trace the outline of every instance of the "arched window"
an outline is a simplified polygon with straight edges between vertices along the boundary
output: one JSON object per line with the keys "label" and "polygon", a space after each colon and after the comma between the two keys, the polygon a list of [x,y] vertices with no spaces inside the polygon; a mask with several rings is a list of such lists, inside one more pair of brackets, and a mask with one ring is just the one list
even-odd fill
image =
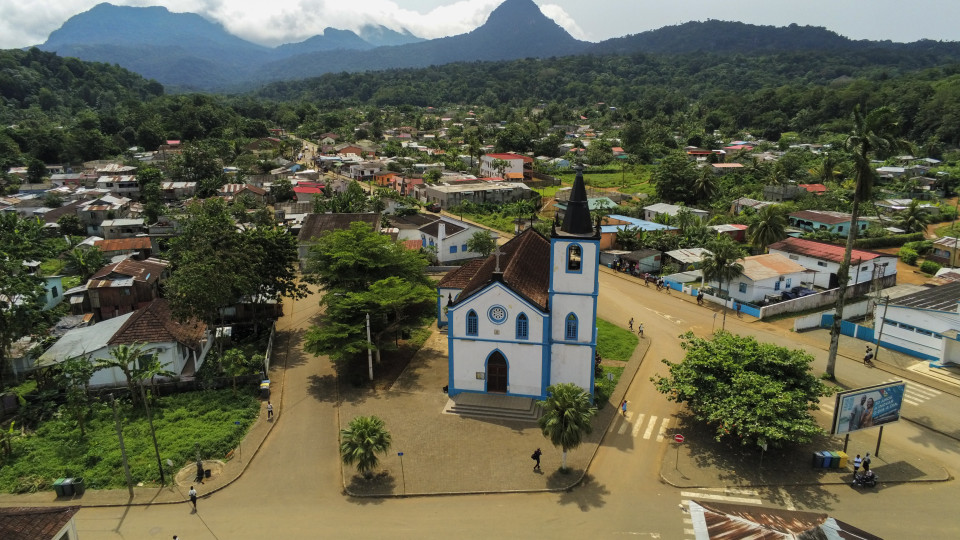
{"label": "arched window", "polygon": [[529,322],[527,316],[522,313],[517,316],[516,322],[516,339],[529,339]]}
{"label": "arched window", "polygon": [[476,336],[478,333],[478,317],[476,311],[471,310],[467,313],[466,320],[466,335]]}
{"label": "arched window", "polygon": [[580,272],[582,265],[582,248],[578,245],[574,244],[569,246],[567,252],[567,270],[573,272]]}
{"label": "arched window", "polygon": [[570,313],[566,318],[565,323],[565,340],[577,340],[578,334],[578,319],[574,313]]}

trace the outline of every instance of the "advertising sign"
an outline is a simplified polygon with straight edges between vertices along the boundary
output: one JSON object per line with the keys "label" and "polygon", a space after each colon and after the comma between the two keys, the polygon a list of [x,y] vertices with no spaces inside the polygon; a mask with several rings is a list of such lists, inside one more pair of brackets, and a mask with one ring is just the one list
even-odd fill
{"label": "advertising sign", "polygon": [[906,387],[903,381],[890,383],[838,393],[835,409],[832,430],[832,434],[845,434],[898,421]]}

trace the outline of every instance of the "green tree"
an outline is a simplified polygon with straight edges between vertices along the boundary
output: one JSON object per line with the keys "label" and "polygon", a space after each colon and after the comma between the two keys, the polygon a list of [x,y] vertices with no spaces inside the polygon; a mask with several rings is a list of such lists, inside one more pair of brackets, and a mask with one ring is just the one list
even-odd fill
{"label": "green tree", "polygon": [[472,252],[478,253],[485,257],[489,256],[493,252],[497,245],[496,240],[490,232],[486,230],[481,230],[473,233],[470,238],[467,239],[467,249]]}
{"label": "green tree", "polygon": [[356,465],[357,471],[368,479],[372,477],[372,471],[378,467],[379,463],[378,454],[385,454],[391,445],[391,435],[387,430],[382,419],[376,416],[359,416],[350,421],[347,429],[341,430],[340,435],[340,452],[342,460],[346,465]]}
{"label": "green tree", "polygon": [[250,266],[247,270],[251,279],[249,293],[252,297],[255,324],[259,325],[266,303],[279,302],[283,298],[300,299],[305,298],[308,292],[306,285],[299,282],[297,273],[299,262],[297,239],[281,227],[259,226],[242,232],[242,241]]}
{"label": "green tree", "polygon": [[132,403],[140,402],[136,384],[139,380],[137,376],[137,371],[141,366],[141,362],[146,362],[151,355],[143,350],[143,344],[136,344],[130,345],[122,344],[110,349],[110,357],[96,359],[94,366],[96,371],[115,368],[120,370],[125,379]]}
{"label": "green tree", "polygon": [[851,219],[843,259],[837,271],[838,292],[834,319],[831,329],[831,338],[826,369],[827,376],[835,377],[835,366],[846,294],[849,278],[850,263],[853,246],[857,236],[861,201],[868,200],[871,194],[876,173],[871,162],[871,154],[883,158],[891,153],[902,150],[909,150],[909,145],[897,136],[897,124],[895,115],[892,109],[885,107],[874,109],[864,115],[858,104],[853,110],[853,129],[845,141],[845,147],[853,156],[855,185],[853,201],[851,207]]}
{"label": "green tree", "polygon": [[21,219],[15,212],[0,213],[0,389],[3,389],[3,374],[7,369],[7,353],[11,344],[22,336],[29,334],[40,320],[45,297],[44,281],[38,276],[28,273],[22,263],[28,260],[42,260],[45,256],[42,238],[42,223],[37,219]]}
{"label": "green tree", "polygon": [[[743,256],[742,248],[726,235],[719,235],[708,247],[709,253],[704,254],[701,266],[702,277],[705,282],[717,281],[719,285],[719,295],[723,295],[723,288],[725,282],[729,288],[732,280],[742,275],[744,269],[742,264],[738,262]],[[723,313],[723,324],[721,328],[725,328],[727,309],[725,302]]]}
{"label": "green tree", "polygon": [[642,245],[644,233],[639,227],[630,226],[626,226],[617,230],[616,237],[616,242],[622,250],[631,251],[639,250]]}
{"label": "green tree", "polygon": [[291,181],[287,178],[282,178],[271,184],[270,193],[276,203],[291,201],[295,195]]}
{"label": "green tree", "polygon": [[689,160],[683,152],[674,152],[663,158],[660,163],[654,170],[652,177],[652,182],[659,197],[665,201],[675,203],[679,202],[690,203],[695,201],[694,186],[698,178],[698,172],[695,164]]}
{"label": "green tree", "polygon": [[719,188],[719,180],[717,174],[713,171],[713,167],[701,167],[692,185],[693,196],[696,200],[705,202],[713,200]]}
{"label": "green tree", "polygon": [[79,217],[75,214],[66,214],[57,219],[57,224],[62,235],[79,236],[85,235],[86,231],[80,222]]}
{"label": "green tree", "polygon": [[72,274],[79,275],[81,279],[85,280],[95,273],[107,263],[101,251],[97,247],[85,248],[76,247],[69,251],[65,254],[66,270]]}
{"label": "green tree", "polygon": [[553,445],[562,448],[562,457],[561,470],[566,470],[566,462],[567,452],[580,446],[584,436],[592,432],[591,419],[596,413],[596,409],[592,405],[590,395],[577,385],[570,383],[558,383],[547,388],[548,396],[546,400],[538,401],[543,409],[543,414],[537,422],[543,435],[550,440]]}
{"label": "green tree", "polygon": [[787,235],[786,229],[788,224],[786,216],[782,209],[779,205],[768,205],[763,207],[754,214],[747,230],[747,235],[752,246],[761,253],[765,252],[769,245],[784,239]]}
{"label": "green tree", "polygon": [[45,164],[41,161],[37,159],[34,159],[29,162],[27,169],[27,181],[30,183],[41,183],[47,175],[47,169]]}
{"label": "green tree", "polygon": [[912,200],[899,218],[898,223],[899,227],[909,232],[925,232],[927,225],[931,218],[924,209],[920,207],[920,201],[916,199]]}
{"label": "green tree", "polygon": [[67,359],[57,365],[55,378],[59,387],[64,389],[67,408],[76,421],[81,437],[85,437],[86,418],[89,411],[88,384],[96,369],[88,357],[80,356]]}
{"label": "green tree", "polygon": [[823,432],[810,411],[818,410],[818,398],[831,395],[833,391],[812,374],[810,367],[813,357],[804,351],[757,342],[754,337],[736,335],[720,330],[709,339],[697,337],[691,332],[685,334],[682,346],[686,352],[683,361],[676,363],[662,360],[669,368],[669,376],[655,376],[651,379],[658,391],[677,403],[685,403],[696,418],[714,428],[716,441],[733,441],[745,446],[774,447],[806,443]]}

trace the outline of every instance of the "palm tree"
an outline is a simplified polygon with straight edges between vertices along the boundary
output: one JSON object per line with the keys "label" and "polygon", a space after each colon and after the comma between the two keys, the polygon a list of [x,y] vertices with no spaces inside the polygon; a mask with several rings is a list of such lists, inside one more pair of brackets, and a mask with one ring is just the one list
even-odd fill
{"label": "palm tree", "polygon": [[643,232],[639,227],[631,226],[626,226],[621,229],[618,229],[616,233],[616,243],[623,249],[629,251],[634,251],[638,249],[642,246],[643,236]]}
{"label": "palm tree", "polygon": [[702,167],[693,184],[693,189],[694,195],[697,200],[706,201],[712,200],[718,189],[718,181],[717,174],[713,172],[713,167]]}
{"label": "palm tree", "polygon": [[748,227],[747,234],[753,247],[761,253],[765,252],[767,247],[771,244],[784,239],[787,235],[786,230],[787,224],[787,220],[782,208],[778,205],[768,205],[763,207],[754,215],[753,220]]}
{"label": "palm tree", "polygon": [[596,413],[596,409],[592,406],[590,396],[586,391],[572,383],[558,383],[547,388],[549,395],[547,399],[538,403],[544,408],[544,412],[538,422],[544,436],[550,439],[552,445],[562,447],[562,459],[561,470],[565,470],[567,452],[580,446],[584,436],[592,432],[591,419]]}
{"label": "palm tree", "polygon": [[136,390],[135,382],[138,378],[136,373],[142,368],[141,363],[146,363],[152,355],[147,353],[143,350],[143,344],[135,344],[131,345],[120,345],[110,351],[110,357],[97,359],[95,365],[97,371],[113,368],[119,369],[123,374],[126,379],[131,401],[135,403],[138,399],[138,394]]}
{"label": "palm tree", "polygon": [[383,420],[376,416],[358,416],[351,421],[347,429],[341,430],[340,454],[343,461],[346,465],[356,465],[358,473],[363,474],[365,478],[370,478],[374,469],[380,464],[377,454],[383,454],[388,450],[391,444],[391,435],[386,429]]}
{"label": "palm tree", "polygon": [[88,279],[92,275],[104,265],[105,261],[101,251],[97,247],[89,248],[81,248],[77,247],[69,251],[65,254],[67,272],[68,271],[78,275],[84,280]]}
{"label": "palm tree", "polygon": [[883,156],[899,150],[909,150],[909,144],[896,137],[894,132],[897,125],[893,110],[887,107],[877,108],[864,115],[858,104],[853,110],[853,129],[845,142],[845,147],[854,157],[854,175],[856,183],[851,209],[851,220],[843,259],[837,271],[838,294],[833,323],[831,329],[831,339],[826,369],[827,377],[834,378],[846,290],[848,285],[851,254],[858,230],[857,225],[860,215],[860,202],[870,198],[875,176],[875,172],[870,160],[870,154],[875,153]]}
{"label": "palm tree", "polygon": [[[728,235],[720,235],[709,246],[710,252],[703,256],[701,270],[704,281],[717,281],[721,292],[725,281],[728,285],[743,273],[743,266],[739,261],[743,255],[740,247]],[[725,323],[727,308],[725,301],[723,312],[723,321],[722,328],[725,328]]]}
{"label": "palm tree", "polygon": [[920,200],[912,200],[899,220],[898,223],[900,227],[909,232],[925,232],[929,220],[929,216],[920,206]]}

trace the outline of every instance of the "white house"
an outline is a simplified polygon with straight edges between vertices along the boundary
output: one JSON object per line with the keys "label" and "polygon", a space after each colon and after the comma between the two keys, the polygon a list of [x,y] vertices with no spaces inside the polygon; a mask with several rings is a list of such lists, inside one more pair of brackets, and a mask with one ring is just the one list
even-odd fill
{"label": "white house", "polygon": [[683,209],[687,210],[704,221],[708,220],[710,215],[708,211],[702,210],[695,208],[664,203],[657,203],[643,207],[644,213],[644,219],[648,221],[654,221],[658,215],[665,214],[674,217]]}
{"label": "white house", "polygon": [[[723,283],[724,290],[728,290],[730,298],[737,301],[748,303],[759,303],[768,295],[777,295],[796,286],[800,286],[802,280],[807,274],[807,270],[797,263],[780,254],[766,254],[747,257],[738,261],[743,267],[742,275],[733,279],[732,283]],[[712,281],[708,284],[719,289],[721,285],[716,281]]]}
{"label": "white house", "polygon": [[955,282],[934,287],[877,304],[874,310],[874,338],[879,340],[884,347],[943,364],[960,364],[960,283]]}
{"label": "white house", "polygon": [[510,153],[494,153],[481,156],[480,163],[480,175],[483,177],[501,177],[501,170],[494,166],[494,161],[499,160],[505,162],[502,176],[505,178],[522,178],[524,163],[532,163],[533,159],[531,157]]}
{"label": "white house", "polygon": [[591,224],[582,174],[578,172],[569,208],[562,225],[555,228],[549,239],[532,229],[525,230],[478,265],[466,266],[444,278],[438,289],[447,293],[438,300],[438,312],[445,310],[448,323],[449,377],[448,393],[453,397],[462,392],[506,395],[544,399],[549,385],[563,382],[576,384],[592,395],[594,387],[594,355],[596,348],[596,313],[600,233]]}
{"label": "white house", "polygon": [[[38,359],[38,367],[57,364],[74,357],[85,356],[92,362],[111,357],[110,352],[121,345],[143,345],[144,352],[157,354],[162,366],[180,377],[192,377],[200,367],[212,343],[206,325],[198,321],[179,323],[173,319],[168,302],[164,299],[156,299],[145,307],[133,312],[86,327],[70,330]],[[118,367],[98,371],[90,378],[90,386],[126,386],[126,379]]]}
{"label": "white house", "polygon": [[470,251],[467,246],[468,240],[478,231],[490,233],[495,239],[499,237],[496,232],[448,217],[443,215],[441,218],[418,228],[423,247],[427,248],[432,246],[436,247],[436,255],[438,263],[442,265],[453,263],[464,260],[480,257],[480,253]]}
{"label": "white house", "polygon": [[[818,287],[828,289],[836,288],[838,284],[837,274],[844,255],[844,246],[799,238],[788,237],[782,241],[771,244],[768,248],[769,253],[782,255],[796,262],[813,273],[811,277],[804,278]],[[867,283],[875,279],[881,280],[885,287],[895,284],[897,269],[897,257],[894,255],[858,249],[851,251],[851,265],[849,271],[848,285]],[[889,276],[895,276],[891,279],[885,280]],[[884,281],[892,281],[893,283],[884,283]]]}

